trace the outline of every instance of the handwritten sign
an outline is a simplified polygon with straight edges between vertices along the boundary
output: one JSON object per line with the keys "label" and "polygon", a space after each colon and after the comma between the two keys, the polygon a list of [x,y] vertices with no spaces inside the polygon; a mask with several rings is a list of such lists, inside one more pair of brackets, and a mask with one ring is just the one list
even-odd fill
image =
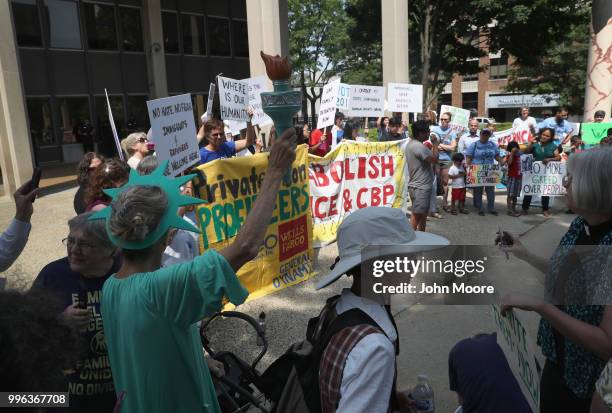
{"label": "handwritten sign", "polygon": [[252,124],[262,126],[272,124],[273,120],[263,111],[261,97],[260,93],[270,91],[268,87],[268,82],[266,76],[257,76],[259,77],[248,78],[243,80],[248,83],[248,104],[253,110]]}
{"label": "handwritten sign", "polygon": [[582,123],[580,131],[581,131],[582,139],[586,144],[599,144],[602,139],[607,136],[608,129],[612,128],[612,122],[608,122],[604,123]]}
{"label": "handwritten sign", "polygon": [[562,196],[566,195],[566,190],[562,183],[563,178],[566,174],[566,162],[549,162],[545,164],[542,162],[538,161],[531,164],[531,171],[524,171],[522,179],[522,195]]}
{"label": "handwritten sign", "polygon": [[510,311],[503,316],[498,306],[494,305],[492,307],[493,318],[496,326],[497,334],[497,341],[502,350],[515,377],[522,391],[525,398],[529,404],[533,413],[539,413],[540,387],[540,381],[539,372],[537,366],[533,342],[526,329],[523,323],[514,311]]}
{"label": "handwritten sign", "polygon": [[155,138],[156,152],[159,161],[169,160],[169,170],[172,175],[176,176],[191,166],[198,163],[200,159],[196,134],[192,101],[190,93],[148,101],[147,102],[152,134]]}
{"label": "handwritten sign", "polygon": [[440,113],[451,112],[451,118],[450,125],[456,125],[462,128],[468,128],[470,116],[470,111],[460,108],[452,106],[446,105],[441,105]]}
{"label": "handwritten sign", "polygon": [[352,85],[351,91],[349,112],[351,116],[358,117],[379,117],[384,116],[385,104],[385,88],[383,87],[362,85]]}
{"label": "handwritten sign", "polygon": [[388,110],[395,112],[409,112],[418,113],[422,112],[423,102],[423,89],[422,85],[399,83],[388,83]]}
{"label": "handwritten sign", "polygon": [[350,108],[350,98],[351,86],[343,83],[339,83],[338,88],[338,92],[336,104],[336,109],[348,111]]}
{"label": "handwritten sign", "polygon": [[466,187],[494,186],[500,183],[501,169],[499,164],[472,164],[466,168]]}
{"label": "handwritten sign", "polygon": [[221,118],[225,120],[248,121],[249,116],[247,112],[248,101],[248,83],[245,81],[218,76],[218,81],[220,101]]}
{"label": "handwritten sign", "polygon": [[323,89],[319,110],[317,124],[317,129],[321,129],[334,124],[334,120],[336,108],[340,80],[339,78],[327,84]]}

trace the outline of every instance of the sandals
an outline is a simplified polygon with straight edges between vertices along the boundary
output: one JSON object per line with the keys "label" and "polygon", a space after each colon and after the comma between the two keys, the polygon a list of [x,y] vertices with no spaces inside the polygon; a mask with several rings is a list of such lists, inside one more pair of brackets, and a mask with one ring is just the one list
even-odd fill
{"label": "sandals", "polygon": [[466,215],[470,213],[467,209],[460,209],[459,212],[463,214],[467,214]]}
{"label": "sandals", "polygon": [[507,213],[508,216],[514,217],[518,217],[522,215],[522,214],[516,211],[508,210]]}
{"label": "sandals", "polygon": [[456,209],[453,209],[450,211],[452,215],[457,215],[458,213]]}
{"label": "sandals", "polygon": [[444,211],[448,213],[449,212],[451,212],[451,210],[449,206],[447,205],[445,205],[442,207]]}

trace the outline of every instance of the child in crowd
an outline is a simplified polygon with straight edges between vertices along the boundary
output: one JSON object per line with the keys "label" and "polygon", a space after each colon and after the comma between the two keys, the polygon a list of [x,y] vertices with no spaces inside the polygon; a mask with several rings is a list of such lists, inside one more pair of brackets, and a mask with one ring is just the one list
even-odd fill
{"label": "child in crowd", "polygon": [[507,195],[507,214],[510,216],[517,217],[521,215],[516,209],[517,199],[521,191],[522,181],[520,158],[521,156],[519,144],[515,140],[508,143],[506,151],[507,151],[506,160],[508,166]]}
{"label": "child in crowd", "polygon": [[463,165],[464,157],[463,153],[457,152],[452,157],[453,164],[450,168],[448,174],[452,181],[451,186],[452,190],[451,197],[451,214],[457,215],[456,202],[458,205],[459,211],[464,214],[470,213],[465,208],[466,189],[465,180],[465,170]]}

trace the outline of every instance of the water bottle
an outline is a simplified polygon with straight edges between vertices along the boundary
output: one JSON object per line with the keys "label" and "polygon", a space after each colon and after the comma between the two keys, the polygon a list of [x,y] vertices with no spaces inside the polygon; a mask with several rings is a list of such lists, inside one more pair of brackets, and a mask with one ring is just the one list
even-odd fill
{"label": "water bottle", "polygon": [[411,395],[415,402],[415,407],[417,412],[422,413],[435,413],[434,399],[434,395],[433,390],[430,384],[426,375],[418,375],[418,383],[413,390]]}
{"label": "water bottle", "polygon": [[[261,312],[259,316],[258,323],[263,332],[263,333],[265,337],[266,327],[266,317],[265,312]],[[257,346],[263,346],[263,341],[260,335],[258,333],[257,338]]]}

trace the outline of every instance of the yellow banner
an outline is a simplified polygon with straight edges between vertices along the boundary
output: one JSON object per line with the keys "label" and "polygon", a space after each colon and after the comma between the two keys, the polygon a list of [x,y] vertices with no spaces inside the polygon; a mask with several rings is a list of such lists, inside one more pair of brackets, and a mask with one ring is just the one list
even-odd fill
{"label": "yellow banner", "polygon": [[[291,172],[286,175],[281,185],[276,205],[262,246],[256,258],[242,267],[238,273],[241,282],[250,293],[249,299],[260,297],[306,280],[313,275],[312,254],[312,222],[309,205],[308,151],[307,145],[302,145],[297,148],[296,159],[292,166]],[[197,207],[196,213],[202,233],[200,237],[200,253],[210,248],[219,250],[231,244],[251,209],[263,181],[268,165],[268,153],[263,153],[252,156],[217,160],[197,167],[199,177],[194,180],[194,186],[199,197],[207,202]]]}
{"label": "yellow banner", "polygon": [[389,142],[358,142],[345,140],[324,157],[310,155],[309,164],[311,207],[311,213],[313,220],[313,242],[316,247],[325,245],[335,241],[337,229],[345,217],[354,211],[371,206],[381,206],[403,208],[406,204],[407,171],[404,153],[408,140]]}

